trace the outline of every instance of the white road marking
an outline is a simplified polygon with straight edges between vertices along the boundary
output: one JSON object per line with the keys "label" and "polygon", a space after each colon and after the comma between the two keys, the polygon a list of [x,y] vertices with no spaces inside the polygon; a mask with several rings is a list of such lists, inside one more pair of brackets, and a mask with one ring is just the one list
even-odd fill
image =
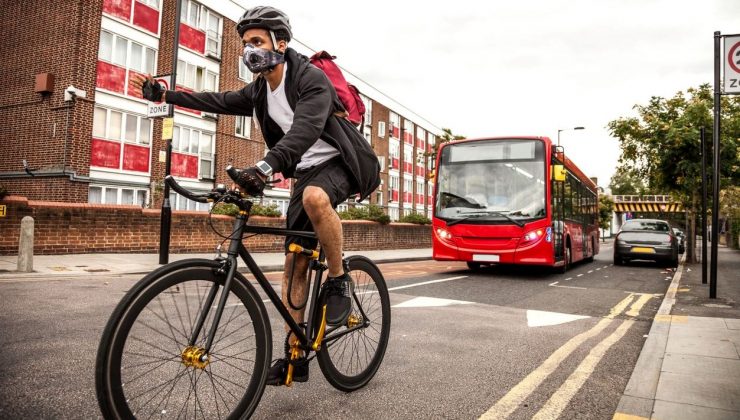
{"label": "white road marking", "polygon": [[586,273],[589,274],[593,273],[594,270],[591,270]]}
{"label": "white road marking", "polygon": [[596,272],[597,271],[601,270],[600,266],[599,268],[596,268]]}
{"label": "white road marking", "polygon": [[390,288],[389,287],[388,291],[392,291],[404,289],[419,286],[449,281],[466,278],[469,276],[456,276],[456,277],[434,280],[416,283]]}
{"label": "white road marking", "polygon": [[577,277],[579,277],[583,276],[583,274],[578,274]]}
{"label": "white road marking", "polygon": [[506,418],[517,409],[522,402],[553,372],[558,368],[565,359],[583,343],[601,332],[611,323],[613,318],[623,311],[631,303],[633,295],[630,295],[611,308],[609,315],[602,319],[592,328],[572,338],[546,359],[538,368],[533,371],[503,397],[492,407],[479,418],[489,420]]}
{"label": "white road marking", "polygon": [[527,323],[528,327],[537,327],[558,325],[582,319],[590,318],[589,316],[577,315],[553,312],[533,310],[527,310]]}
{"label": "white road marking", "polygon": [[564,280],[566,281],[572,280],[572,277],[569,277]]}
{"label": "white road marking", "polygon": [[472,304],[473,302],[454,300],[419,296],[421,297],[416,297],[401,303],[393,306],[393,308],[409,308],[432,307],[441,307],[455,305],[459,305]]}
{"label": "white road marking", "polygon": [[555,286],[560,282],[556,281],[554,282],[549,284],[549,286]]}

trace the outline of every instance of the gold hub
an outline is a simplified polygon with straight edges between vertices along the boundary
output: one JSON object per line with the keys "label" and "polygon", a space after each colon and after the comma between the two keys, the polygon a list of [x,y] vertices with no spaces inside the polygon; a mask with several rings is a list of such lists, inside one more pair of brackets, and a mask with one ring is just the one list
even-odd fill
{"label": "gold hub", "polygon": [[361,324],[362,322],[362,317],[356,314],[351,314],[348,318],[347,322],[347,326],[348,328],[352,328]]}
{"label": "gold hub", "polygon": [[200,369],[204,369],[210,362],[210,359],[203,348],[192,346],[187,346],[183,351],[181,355],[182,361],[183,364],[188,367],[192,367]]}

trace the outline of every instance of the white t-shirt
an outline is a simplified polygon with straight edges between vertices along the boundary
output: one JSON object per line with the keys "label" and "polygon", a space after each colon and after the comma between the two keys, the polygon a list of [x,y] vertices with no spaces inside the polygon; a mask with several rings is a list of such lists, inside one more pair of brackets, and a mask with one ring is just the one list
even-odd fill
{"label": "white t-shirt", "polygon": [[[268,89],[267,100],[269,116],[280,126],[284,133],[288,132],[292,126],[294,113],[290,106],[285,93],[285,82],[287,71],[288,63],[285,63],[282,79],[278,87],[274,90],[270,91],[269,82],[267,85]],[[319,138],[302,156],[296,167],[297,170],[309,168],[324,162],[340,154],[338,150]]]}

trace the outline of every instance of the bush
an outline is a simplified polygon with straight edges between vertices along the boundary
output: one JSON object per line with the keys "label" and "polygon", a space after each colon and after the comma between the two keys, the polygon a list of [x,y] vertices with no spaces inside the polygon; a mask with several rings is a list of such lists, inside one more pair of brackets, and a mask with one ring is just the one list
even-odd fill
{"label": "bush", "polygon": [[384,214],[382,209],[376,205],[371,205],[367,206],[350,207],[347,211],[337,212],[341,220],[368,220],[380,223],[381,224],[386,224],[390,223],[390,218],[388,215]]}
{"label": "bush", "polygon": [[[283,217],[276,204],[262,205],[258,204],[254,204],[251,209],[251,216],[279,217]],[[238,207],[234,204],[219,203],[213,207],[212,212],[214,214],[218,214],[232,216],[236,216],[239,212]]]}
{"label": "bush", "polygon": [[411,213],[399,218],[399,222],[419,224],[424,225],[431,224],[431,220],[425,216],[419,213]]}

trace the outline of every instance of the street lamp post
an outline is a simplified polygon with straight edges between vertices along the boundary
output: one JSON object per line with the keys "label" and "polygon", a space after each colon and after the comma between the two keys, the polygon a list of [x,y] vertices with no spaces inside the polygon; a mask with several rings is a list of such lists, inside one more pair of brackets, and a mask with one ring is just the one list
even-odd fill
{"label": "street lamp post", "polygon": [[584,130],[584,127],[580,126],[579,127],[575,127],[566,129],[558,129],[557,135],[558,133],[557,143],[558,148],[560,145],[560,134],[562,131],[575,130]]}

